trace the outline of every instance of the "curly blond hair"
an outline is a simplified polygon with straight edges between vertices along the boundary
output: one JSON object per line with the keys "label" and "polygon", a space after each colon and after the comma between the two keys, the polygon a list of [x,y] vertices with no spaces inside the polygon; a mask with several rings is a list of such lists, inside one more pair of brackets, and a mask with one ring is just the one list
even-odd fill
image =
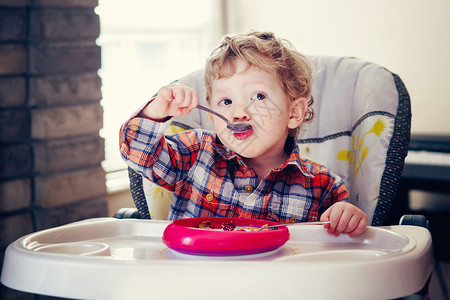
{"label": "curly blond hair", "polygon": [[[240,60],[247,62],[247,67],[257,67],[266,72],[276,74],[286,95],[293,101],[301,97],[308,99],[308,108],[303,122],[308,122],[312,120],[314,113],[311,107],[314,101],[311,94],[312,84],[312,67],[308,59],[296,50],[289,41],[275,37],[274,33],[253,31],[246,34],[238,34],[231,36],[225,36],[218,47],[214,49],[210,56],[206,61],[204,78],[206,90],[206,100],[210,102],[212,80],[231,77],[236,71],[237,61]],[[298,128],[290,132],[290,136],[295,137],[298,131]]]}

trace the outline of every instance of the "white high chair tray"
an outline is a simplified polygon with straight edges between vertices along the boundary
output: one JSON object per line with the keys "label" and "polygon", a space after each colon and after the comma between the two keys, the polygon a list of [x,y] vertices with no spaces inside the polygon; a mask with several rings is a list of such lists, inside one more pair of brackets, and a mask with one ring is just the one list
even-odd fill
{"label": "white high chair tray", "polygon": [[283,247],[269,252],[249,255],[226,257],[197,256],[178,253],[166,247],[161,240],[162,233],[169,222],[163,221],[104,218],[98,218],[79,222],[30,234],[19,239],[8,247],[5,254],[1,281],[5,286],[22,291],[53,296],[80,299],[288,299],[390,299],[413,294],[424,286],[432,271],[434,263],[431,236],[426,228],[412,226],[370,227],[360,236],[351,239],[347,234],[336,237],[328,235],[321,225],[290,227],[290,239]]}

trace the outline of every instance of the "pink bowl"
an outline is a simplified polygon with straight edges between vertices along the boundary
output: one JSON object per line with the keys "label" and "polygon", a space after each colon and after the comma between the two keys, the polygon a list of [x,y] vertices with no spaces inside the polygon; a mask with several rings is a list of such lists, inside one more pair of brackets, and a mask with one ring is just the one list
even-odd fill
{"label": "pink bowl", "polygon": [[273,230],[253,231],[232,231],[214,230],[198,228],[199,224],[206,220],[216,224],[232,224],[236,226],[251,226],[260,227],[266,224],[271,225],[276,225],[281,223],[264,220],[236,218],[209,217],[211,218],[189,218],[176,220],[166,227],[162,237],[163,242],[171,249],[187,254],[223,256],[228,255],[238,255],[253,254],[277,249],[286,243],[289,238],[289,231],[287,227],[283,227]]}

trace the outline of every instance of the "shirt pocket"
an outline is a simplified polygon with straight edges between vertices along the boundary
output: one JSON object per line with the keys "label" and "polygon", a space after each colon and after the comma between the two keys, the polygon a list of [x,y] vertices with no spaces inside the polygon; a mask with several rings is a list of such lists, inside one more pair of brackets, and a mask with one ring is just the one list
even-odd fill
{"label": "shirt pocket", "polygon": [[308,206],[307,202],[299,197],[294,197],[287,195],[283,197],[272,194],[269,201],[268,208],[268,212],[267,219],[282,223],[291,222],[299,222],[306,221],[308,218],[307,208]]}
{"label": "shirt pocket", "polygon": [[232,203],[231,199],[225,199],[218,193],[211,191],[201,191],[193,187],[191,196],[189,202],[188,209],[197,217],[232,217],[235,209]]}

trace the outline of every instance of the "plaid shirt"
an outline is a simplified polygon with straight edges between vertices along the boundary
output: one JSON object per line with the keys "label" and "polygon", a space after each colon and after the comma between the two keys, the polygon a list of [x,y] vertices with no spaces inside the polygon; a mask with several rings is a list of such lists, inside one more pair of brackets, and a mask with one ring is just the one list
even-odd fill
{"label": "plaid shirt", "polygon": [[237,217],[273,220],[281,223],[319,220],[321,214],[334,203],[348,198],[348,192],[342,179],[330,172],[327,168],[314,162],[300,158],[298,144],[291,139],[293,146],[288,160],[278,168],[273,170],[259,182],[255,172],[245,164],[241,157],[221,144],[216,135],[210,132],[201,130],[189,130],[173,135],[164,136],[163,132],[170,125],[170,121],[161,123],[138,117],[133,117],[121,126],[120,150],[124,159],[129,166],[148,179],[174,193],[169,216],[170,220],[192,217]]}

